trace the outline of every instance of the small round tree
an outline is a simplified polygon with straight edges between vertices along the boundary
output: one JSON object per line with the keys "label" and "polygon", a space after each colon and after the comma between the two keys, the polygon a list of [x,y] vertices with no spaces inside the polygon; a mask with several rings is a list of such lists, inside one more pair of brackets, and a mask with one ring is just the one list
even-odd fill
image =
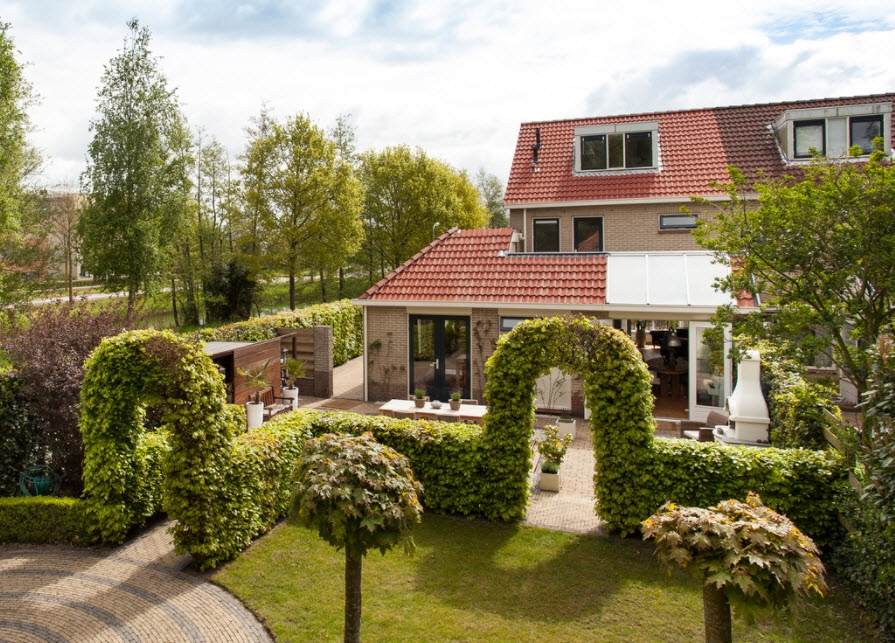
{"label": "small round tree", "polygon": [[293,501],[293,508],[304,525],[317,529],[322,538],[338,549],[345,548],[346,555],[344,642],[359,643],[362,608],[361,576],[363,558],[369,549],[379,549],[382,554],[398,545],[403,545],[406,553],[413,553],[415,546],[412,536],[413,528],[420,520],[423,509],[418,499],[423,487],[416,481],[405,457],[392,449],[376,442],[370,432],[359,436],[340,434],[326,434],[307,442],[297,470],[298,485]]}
{"label": "small round tree", "polygon": [[813,541],[794,526],[790,520],[763,506],[758,495],[750,492],[745,504],[731,499],[708,509],[676,506],[668,502],[655,514],[642,523],[644,539],[655,538],[659,562],[666,566],[676,563],[697,572],[703,580],[703,599],[706,643],[728,643],[732,642],[731,621],[731,605],[737,615],[751,621],[757,611],[768,607],[787,610],[801,597],[815,593],[824,597],[827,587],[823,578],[824,569]]}

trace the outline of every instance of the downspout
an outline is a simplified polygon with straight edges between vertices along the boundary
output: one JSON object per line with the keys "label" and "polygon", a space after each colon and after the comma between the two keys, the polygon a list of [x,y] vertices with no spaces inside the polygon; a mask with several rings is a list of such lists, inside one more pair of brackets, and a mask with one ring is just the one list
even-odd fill
{"label": "downspout", "polygon": [[363,364],[363,397],[365,402],[369,402],[368,395],[368,370],[367,347],[367,314],[368,306],[363,306],[363,348],[362,352]]}
{"label": "downspout", "polygon": [[527,252],[528,239],[527,230],[527,208],[523,208],[523,247],[522,252]]}

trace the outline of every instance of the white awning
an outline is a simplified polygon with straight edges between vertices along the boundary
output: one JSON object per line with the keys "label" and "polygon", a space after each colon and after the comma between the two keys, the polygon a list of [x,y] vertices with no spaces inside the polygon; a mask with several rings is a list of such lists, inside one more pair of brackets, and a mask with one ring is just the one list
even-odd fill
{"label": "white awning", "polygon": [[608,255],[607,276],[607,305],[673,307],[717,307],[735,302],[729,295],[714,289],[715,279],[725,277],[731,272],[729,267],[713,262],[713,254],[695,252],[691,253],[612,253]]}

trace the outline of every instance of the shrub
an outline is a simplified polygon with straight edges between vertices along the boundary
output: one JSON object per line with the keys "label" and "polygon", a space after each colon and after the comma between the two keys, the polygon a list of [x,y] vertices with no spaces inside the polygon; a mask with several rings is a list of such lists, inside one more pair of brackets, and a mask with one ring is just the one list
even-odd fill
{"label": "shrub", "polygon": [[293,311],[285,311],[273,315],[252,318],[244,322],[240,322],[213,329],[207,328],[188,335],[192,341],[261,341],[277,337],[276,328],[312,328],[318,325],[328,325],[333,326],[334,362],[337,366],[363,353],[363,314],[361,308],[352,304],[347,299],[342,301],[316,305]]}
{"label": "shrub", "polygon": [[[83,443],[78,424],[77,410],[84,373],[83,363],[103,337],[118,334],[125,326],[125,309],[118,305],[107,305],[98,309],[84,301],[74,303],[62,302],[24,309],[21,322],[0,332],[0,341],[21,381],[17,394],[18,405],[26,420],[26,429],[34,434],[39,445],[38,459],[51,466],[62,479],[63,489],[74,495],[80,494],[83,457]],[[24,468],[22,463],[15,463],[19,472]]]}
{"label": "shrub", "polygon": [[0,496],[14,496],[19,494],[19,478],[22,471],[35,464],[41,459],[41,450],[37,433],[33,431],[25,415],[26,411],[17,394],[23,381],[12,374],[0,372],[0,433],[3,437],[0,441]]}
{"label": "shrub", "polygon": [[91,542],[87,518],[83,501],[71,498],[37,497],[0,498],[0,543],[14,542],[47,544],[62,543],[86,545]]}
{"label": "shrub", "polygon": [[832,429],[841,423],[841,414],[839,409],[833,402],[834,390],[817,382],[806,380],[799,372],[788,367],[785,362],[762,360],[764,379],[769,385],[768,395],[770,422],[769,428],[771,445],[782,448],[826,449],[828,445],[824,434],[824,428]]}

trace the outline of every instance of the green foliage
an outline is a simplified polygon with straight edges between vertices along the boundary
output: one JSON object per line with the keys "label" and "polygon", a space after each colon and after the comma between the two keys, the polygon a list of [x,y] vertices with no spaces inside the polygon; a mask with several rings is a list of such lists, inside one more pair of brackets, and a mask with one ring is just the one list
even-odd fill
{"label": "green foliage", "polygon": [[479,168],[474,177],[473,181],[480,194],[485,207],[489,214],[488,228],[503,228],[509,226],[509,219],[506,207],[503,202],[504,193],[503,182],[496,176],[488,172],[483,168]]}
{"label": "green foliage", "polygon": [[393,449],[376,442],[370,432],[358,436],[343,434],[325,434],[306,443],[296,474],[298,486],[292,506],[303,523],[316,529],[322,538],[338,549],[344,548],[355,558],[365,556],[369,549],[377,549],[383,553],[401,544],[408,554],[414,550],[412,535],[414,525],[420,521],[423,509],[418,499],[424,489],[415,479],[406,458]]}
{"label": "green foliage", "polygon": [[40,214],[38,193],[29,186],[29,181],[40,165],[40,155],[27,139],[32,128],[28,110],[35,102],[32,88],[26,77],[23,64],[19,62],[9,23],[0,21],[0,246],[3,250],[0,259],[0,305],[4,306],[24,299],[28,290],[36,285],[35,274],[40,274],[43,257],[40,248],[39,228],[34,225]]}
{"label": "green foliage", "polygon": [[170,263],[169,248],[187,221],[185,165],[180,147],[186,128],[175,97],[149,48],[150,32],[133,18],[128,24],[129,32],[120,51],[105,68],[97,100],[98,117],[90,123],[94,136],[88,148],[88,165],[82,177],[82,189],[88,200],[79,217],[77,228],[81,241],[83,266],[110,290],[127,289],[131,307],[138,291],[152,292],[169,273]]}
{"label": "green foliage", "polygon": [[432,238],[433,227],[438,223],[438,234],[453,227],[478,228],[486,225],[489,217],[478,192],[469,180],[465,172],[456,170],[444,162],[428,157],[422,149],[413,150],[406,146],[398,146],[379,151],[369,151],[362,155],[361,175],[365,190],[364,215],[367,248],[362,253],[365,257],[367,273],[371,276],[382,269],[388,271],[396,268],[430,242]]}
{"label": "green foliage", "polygon": [[57,543],[87,545],[92,542],[84,502],[73,498],[62,498],[38,496],[34,497],[0,498],[0,543],[24,543],[53,544]]}
{"label": "green foliage", "polygon": [[295,388],[297,380],[305,377],[305,361],[289,357],[286,360],[283,369],[288,379],[290,388]]}
{"label": "green foliage", "polygon": [[341,364],[363,353],[363,317],[362,308],[354,305],[347,300],[317,305],[294,311],[289,311],[267,316],[253,318],[247,321],[232,324],[213,329],[207,328],[193,333],[189,336],[192,341],[260,341],[277,337],[276,328],[312,328],[318,325],[329,325],[333,326],[334,356],[335,365]]}
{"label": "green foliage", "polygon": [[652,447],[651,481],[644,492],[653,496],[649,503],[657,507],[666,502],[687,506],[706,507],[730,498],[745,499],[750,491],[759,493],[768,507],[787,516],[823,547],[839,535],[836,498],[845,485],[846,472],[842,458],[834,450],[822,451],[743,447],[732,448],[716,443],[701,443],[693,441],[656,439]]}
{"label": "green foliage", "polygon": [[788,369],[785,364],[775,360],[767,361],[762,359],[763,379],[771,383],[768,397],[770,421],[770,443],[779,448],[825,449],[828,445],[823,429],[833,429],[841,424],[841,411],[832,401],[835,391],[829,387],[806,379],[797,371]]}
{"label": "green foliage", "polygon": [[267,369],[271,361],[270,357],[260,367],[256,368],[237,369],[238,374],[246,378],[246,387],[255,392],[255,403],[259,403],[259,393],[269,386],[267,380]]}
{"label": "green foliage", "polygon": [[553,424],[544,426],[545,438],[537,442],[538,453],[540,454],[544,461],[542,465],[542,471],[553,472],[557,472],[572,440],[572,436],[570,432],[561,438],[559,436],[559,428]]}
{"label": "green foliage", "polygon": [[[179,521],[174,541],[180,546],[183,534],[202,539],[205,530],[213,532],[219,527],[215,481],[221,476],[222,452],[229,441],[228,429],[235,423],[232,413],[226,416],[222,378],[213,363],[201,350],[167,332],[131,331],[103,341],[85,364],[86,372],[81,393],[81,426],[85,446],[84,489],[87,513],[101,540],[113,543],[122,542],[130,528],[141,523],[159,509],[158,466],[165,468],[162,489],[168,514]],[[162,425],[168,428],[167,438],[144,433],[142,426],[148,404],[162,404]]]}
{"label": "green foliage", "polygon": [[[895,165],[883,159],[882,152],[875,152],[867,163],[844,163],[816,158],[800,177],[751,184],[741,172],[731,168],[729,184],[712,186],[724,190],[730,199],[717,206],[718,212],[694,232],[699,244],[715,252],[719,261],[738,268],[720,283],[724,291],[735,295],[744,292],[762,293],[762,310],[751,315],[755,332],[796,343],[808,341],[815,351],[827,351],[860,393],[866,390],[871,365],[863,347],[874,344],[879,333],[895,318],[895,303],[890,296],[895,289],[895,217],[891,217],[895,199]],[[744,195],[758,191],[758,206]]]}
{"label": "green foliage", "polygon": [[762,505],[759,495],[750,493],[745,503],[730,499],[708,509],[693,507],[680,507],[668,502],[654,515],[643,522],[643,539],[655,538],[659,562],[668,567],[675,563],[686,568],[690,566],[703,580],[705,584],[723,588],[730,604],[738,615],[751,621],[756,611],[769,607],[789,612],[797,599],[815,594],[824,596],[827,590],[823,576],[825,569],[819,558],[816,546],[788,519]]}

